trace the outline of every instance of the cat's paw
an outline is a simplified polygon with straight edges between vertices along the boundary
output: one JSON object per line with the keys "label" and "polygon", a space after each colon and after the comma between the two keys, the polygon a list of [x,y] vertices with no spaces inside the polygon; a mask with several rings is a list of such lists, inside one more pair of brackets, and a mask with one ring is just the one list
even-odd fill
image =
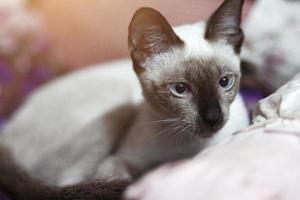
{"label": "cat's paw", "polygon": [[131,181],[132,179],[132,177],[129,171],[128,167],[124,161],[117,157],[113,156],[105,159],[98,168],[97,170],[96,177],[104,178],[104,179],[112,181],[117,180],[127,180]]}

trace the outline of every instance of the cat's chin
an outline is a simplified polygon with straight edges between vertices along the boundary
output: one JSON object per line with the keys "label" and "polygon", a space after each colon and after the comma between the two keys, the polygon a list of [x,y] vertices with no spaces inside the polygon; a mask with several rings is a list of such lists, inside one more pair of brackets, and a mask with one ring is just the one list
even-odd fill
{"label": "cat's chin", "polygon": [[196,135],[201,138],[209,138],[213,136],[216,132],[206,131],[201,130],[197,130],[193,133]]}
{"label": "cat's chin", "polygon": [[219,126],[214,128],[197,128],[194,132],[194,134],[201,138],[209,138],[213,136],[218,133],[219,130],[223,128],[224,124],[223,124]]}

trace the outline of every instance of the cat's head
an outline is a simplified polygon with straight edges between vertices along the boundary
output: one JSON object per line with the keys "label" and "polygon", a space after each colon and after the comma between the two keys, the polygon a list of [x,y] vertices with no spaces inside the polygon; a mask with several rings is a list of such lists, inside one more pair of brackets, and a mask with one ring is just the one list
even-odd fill
{"label": "cat's head", "polygon": [[243,0],[226,0],[213,14],[207,22],[184,26],[180,27],[174,31],[166,19],[156,10],[149,8],[141,8],[135,14],[129,26],[129,46],[134,67],[142,85],[145,98],[153,107],[166,116],[171,117],[178,117],[183,121],[190,124],[189,130],[201,136],[206,137],[211,135],[218,130],[223,127],[229,116],[229,109],[238,91],[240,78],[240,63],[239,54],[243,38],[243,33],[240,27],[241,15]]}

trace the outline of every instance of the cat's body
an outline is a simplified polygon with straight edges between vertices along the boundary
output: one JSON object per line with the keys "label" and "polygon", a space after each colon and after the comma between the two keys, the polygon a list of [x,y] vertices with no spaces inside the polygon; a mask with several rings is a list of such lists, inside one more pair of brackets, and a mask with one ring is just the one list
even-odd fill
{"label": "cat's body", "polygon": [[[155,126],[166,125],[162,123],[156,123],[157,117],[153,118],[152,115],[145,115],[151,113],[151,107],[142,104],[143,99],[140,85],[131,66],[131,61],[128,59],[120,61],[93,67],[72,74],[53,82],[37,91],[27,102],[6,127],[0,137],[0,143],[9,146],[18,162],[34,176],[50,183],[62,185],[80,181],[97,176],[96,172],[105,157],[112,153],[114,147],[113,143],[129,131],[127,126],[139,121],[135,126],[139,132],[138,136],[143,138],[146,143],[138,143],[142,146],[130,146],[124,145],[119,153],[124,155],[126,151],[135,151],[134,156],[141,151],[134,148],[147,148],[146,157],[142,156],[140,160],[152,155],[159,155],[156,161],[162,162],[182,157],[187,157],[195,154],[208,142],[214,139],[203,139],[196,137],[187,145],[185,140],[181,141],[182,137],[165,133],[159,133],[163,130]],[[241,98],[239,94],[231,107],[231,113],[235,113],[228,121],[224,128],[214,137],[223,137],[247,125],[247,114]],[[177,143],[176,147],[165,149],[167,142]],[[151,144],[151,139],[158,143]],[[167,153],[168,149],[174,153]],[[148,133],[150,127],[152,133]],[[125,141],[130,143],[135,141]],[[139,106],[142,110],[138,111]]]}
{"label": "cat's body", "polygon": [[62,184],[76,182],[88,178],[93,177],[97,167],[103,158],[109,154],[118,134],[123,134],[128,131],[126,127],[131,124],[136,112],[135,108],[142,100],[142,95],[138,81],[130,65],[130,60],[126,60],[102,66],[89,68],[82,71],[76,72],[45,86],[36,92],[18,112],[13,118],[11,123],[6,126],[1,135],[0,143],[5,144],[10,147],[16,159],[33,175],[53,184]]}
{"label": "cat's body", "polygon": [[227,0],[214,14],[207,23],[199,23],[177,27],[174,32],[166,20],[155,9],[143,8],[136,12],[129,27],[129,44],[134,71],[130,59],[99,66],[69,75],[45,86],[33,95],[5,128],[0,138],[0,143],[10,148],[17,161],[34,176],[56,185],[65,185],[92,178],[134,179],[150,169],[166,162],[193,156],[206,146],[216,142],[248,124],[247,112],[241,99],[237,92],[239,87],[240,71],[239,49],[242,42],[242,33],[239,29],[242,0]]}

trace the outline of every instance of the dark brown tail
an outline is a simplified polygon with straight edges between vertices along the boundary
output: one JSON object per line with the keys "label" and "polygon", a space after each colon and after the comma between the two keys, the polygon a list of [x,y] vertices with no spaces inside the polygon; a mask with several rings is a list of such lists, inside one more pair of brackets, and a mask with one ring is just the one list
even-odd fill
{"label": "dark brown tail", "polygon": [[48,186],[45,184],[30,177],[24,170],[19,167],[12,157],[9,151],[5,148],[0,146],[0,189],[4,192],[13,200],[97,200],[117,200],[122,199],[122,195],[125,188],[129,185],[129,181],[108,181],[95,179],[90,181],[83,182],[79,184],[69,186],[61,187],[56,187]]}

